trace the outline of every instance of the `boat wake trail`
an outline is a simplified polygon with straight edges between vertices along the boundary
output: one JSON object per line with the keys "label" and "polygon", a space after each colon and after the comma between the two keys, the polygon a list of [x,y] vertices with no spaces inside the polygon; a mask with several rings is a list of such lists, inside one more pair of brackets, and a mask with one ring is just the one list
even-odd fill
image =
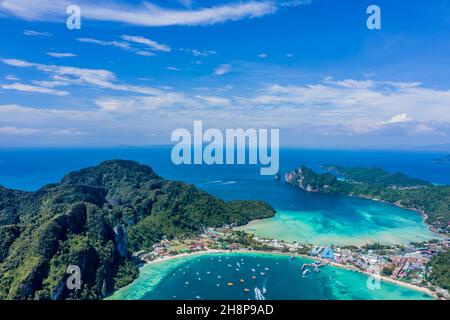
{"label": "boat wake trail", "polygon": [[224,181],[222,180],[216,180],[214,181],[207,182],[204,184],[216,184],[221,183]]}
{"label": "boat wake trail", "polygon": [[258,300],[265,300],[265,298],[261,291],[258,287],[255,287],[254,291],[255,293],[255,299]]}

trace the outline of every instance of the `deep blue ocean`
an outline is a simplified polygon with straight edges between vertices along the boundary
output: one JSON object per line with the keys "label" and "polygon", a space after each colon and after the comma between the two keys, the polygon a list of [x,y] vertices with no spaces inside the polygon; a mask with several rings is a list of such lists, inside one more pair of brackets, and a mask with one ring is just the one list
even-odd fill
{"label": "deep blue ocean", "polygon": [[[272,219],[259,221],[244,227],[245,230],[262,237],[319,244],[351,244],[360,245],[373,242],[394,243],[404,243],[428,240],[435,237],[423,222],[421,217],[415,212],[368,200],[342,196],[308,193],[277,180],[272,176],[261,176],[259,165],[174,165],[170,159],[171,148],[123,148],[104,149],[13,149],[0,151],[0,184],[6,187],[25,190],[35,190],[45,184],[57,182],[68,172],[97,164],[105,160],[116,159],[127,159],[150,165],[156,173],[165,178],[191,183],[204,190],[225,200],[236,199],[246,199],[263,200],[271,204],[277,211],[277,215]],[[399,171],[438,184],[450,184],[450,162],[434,162],[433,159],[444,156],[444,153],[422,152],[306,150],[302,149],[282,149],[280,153],[280,173],[282,177],[286,171],[294,169],[303,164],[320,171],[323,164],[337,164],[347,166],[378,166],[392,172]]]}
{"label": "deep blue ocean", "polygon": [[[10,188],[26,190],[35,190],[45,184],[57,182],[68,172],[89,166],[95,165],[105,160],[116,159],[124,159],[133,160],[149,165],[160,175],[168,179],[174,179],[196,184],[209,191],[221,193],[213,187],[215,181],[231,185],[239,181],[242,187],[249,186],[256,187],[256,182],[262,189],[273,183],[273,177],[259,175],[259,165],[173,165],[170,156],[171,149],[167,147],[155,148],[141,148],[123,147],[121,148],[82,149],[61,148],[47,149],[0,149],[0,185]],[[450,184],[450,162],[438,163],[431,160],[444,156],[444,152],[390,151],[359,151],[298,149],[281,149],[280,154],[280,174],[296,168],[303,164],[320,171],[320,165],[332,163],[347,166],[377,166],[392,172],[397,171],[438,184]],[[254,193],[244,195],[234,187],[222,194],[226,199],[236,195],[249,197],[259,193],[258,188],[245,191]]]}

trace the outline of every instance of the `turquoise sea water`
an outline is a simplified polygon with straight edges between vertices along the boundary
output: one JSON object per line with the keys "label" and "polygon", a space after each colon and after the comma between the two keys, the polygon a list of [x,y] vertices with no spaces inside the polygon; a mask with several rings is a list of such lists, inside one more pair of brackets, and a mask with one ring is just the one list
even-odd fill
{"label": "turquoise sea water", "polygon": [[341,199],[333,209],[321,208],[315,208],[311,210],[291,211],[278,210],[274,218],[252,221],[248,225],[238,228],[254,234],[261,237],[278,239],[290,242],[297,242],[317,244],[356,245],[378,242],[386,244],[401,244],[415,241],[419,242],[433,239],[438,236],[425,227],[419,214],[393,206],[376,203],[362,199]]}
{"label": "turquoise sea water", "polygon": [[[267,299],[309,300],[314,299],[326,300],[335,299],[339,300],[372,299],[398,300],[407,299],[431,299],[431,297],[420,292],[386,282],[381,282],[379,289],[370,290],[367,284],[368,276],[355,272],[330,266],[322,267],[320,272],[309,271],[305,276],[300,270],[303,263],[309,263],[313,260],[296,257],[292,260],[287,256],[269,254],[241,253],[213,254],[193,255],[164,261],[141,267],[141,275],[136,281],[114,293],[109,299],[139,300],[158,299],[223,299],[256,300],[255,288],[259,289]],[[233,282],[233,286],[228,286],[229,282]],[[244,291],[247,287],[248,292]]]}
{"label": "turquoise sea water", "polygon": [[[0,150],[0,185],[16,189],[35,190],[45,184],[59,181],[67,172],[96,164],[108,159],[127,159],[150,165],[161,176],[190,183],[218,197],[225,199],[260,199],[268,202],[278,211],[274,218],[253,222],[243,228],[258,235],[291,241],[298,241],[322,244],[362,244],[367,242],[402,243],[429,239],[435,237],[428,229],[417,212],[406,210],[364,199],[305,192],[268,176],[259,176],[259,167],[246,165],[234,166],[209,166],[203,165],[175,166],[170,161],[170,148],[116,148],[112,149],[60,149]],[[243,299],[254,298],[254,286],[262,287],[266,281],[268,299],[416,299],[427,298],[418,292],[387,283],[380,290],[370,291],[365,284],[367,277],[357,273],[326,266],[320,273],[302,278],[298,271],[300,258],[294,263],[280,257],[260,256],[228,256],[234,264],[241,258],[249,260],[244,265],[265,265],[271,270],[266,277],[257,277],[253,284],[248,268],[242,268],[238,271],[206,255],[198,258],[187,257],[150,265],[141,269],[141,276],[131,285],[117,292],[113,298],[130,299],[169,299],[178,298]],[[379,166],[391,172],[399,171],[434,183],[450,184],[450,163],[433,163],[434,158],[442,157],[444,153],[421,152],[338,151],[284,149],[280,155],[280,174],[304,164],[315,170],[320,170],[320,164],[333,163],[346,166]],[[237,284],[242,276],[251,292],[245,293],[240,283],[232,287],[224,286],[218,279],[210,277],[207,271]],[[182,268],[198,270],[193,273],[188,272]],[[199,281],[196,272],[203,273]]]}

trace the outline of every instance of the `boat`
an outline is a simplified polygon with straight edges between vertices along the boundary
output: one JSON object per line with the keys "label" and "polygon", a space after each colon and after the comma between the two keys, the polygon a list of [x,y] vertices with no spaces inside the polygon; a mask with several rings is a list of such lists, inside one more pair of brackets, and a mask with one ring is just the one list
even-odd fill
{"label": "boat", "polygon": [[252,276],[252,279],[255,280],[256,280],[256,276]]}
{"label": "boat", "polygon": [[304,275],[306,275],[310,270],[309,269],[305,269],[302,273]]}
{"label": "boat", "polygon": [[251,291],[247,288],[244,288],[243,291],[245,292],[249,292]]}
{"label": "boat", "polygon": [[228,282],[227,285],[230,286],[234,286],[234,283],[232,282]]}
{"label": "boat", "polygon": [[244,279],[240,279],[241,284],[242,283],[245,283],[245,280]]}

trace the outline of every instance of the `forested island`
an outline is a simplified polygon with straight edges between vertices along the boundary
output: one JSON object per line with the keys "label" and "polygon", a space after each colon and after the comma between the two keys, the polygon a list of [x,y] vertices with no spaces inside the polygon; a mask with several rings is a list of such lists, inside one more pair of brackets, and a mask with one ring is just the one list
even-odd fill
{"label": "forested island", "polygon": [[[401,173],[390,173],[380,168],[374,167],[369,168],[361,167],[346,167],[335,165],[324,165],[323,168],[329,172],[317,173],[307,167],[303,166],[296,170],[286,173],[285,181],[290,184],[309,192],[320,192],[359,197],[382,201],[402,207],[419,211],[426,216],[425,221],[430,224],[432,229],[448,236],[450,232],[449,226],[450,216],[450,186],[437,186],[425,181],[407,176]],[[432,259],[429,265],[431,270],[428,278],[431,283],[447,290],[450,288],[450,251],[447,250]]]}
{"label": "forested island", "polygon": [[[153,244],[164,238],[187,237],[200,234],[205,227],[219,227],[225,225],[243,225],[254,219],[272,217],[276,212],[271,206],[261,201],[224,201],[214,197],[192,185],[163,179],[153,172],[151,168],[132,161],[110,160],[97,166],[70,173],[64,177],[60,183],[47,185],[34,192],[17,191],[0,187],[0,299],[100,299],[110,292],[126,285],[135,279],[139,272],[131,256],[131,252],[144,249],[150,249]],[[66,285],[68,265],[79,265],[82,275],[82,290],[69,291]]]}
{"label": "forested island", "polygon": [[351,168],[334,165],[325,165],[322,167],[328,171],[324,173],[317,173],[306,167],[302,166],[297,170],[287,173],[285,177],[286,182],[299,187],[307,191],[329,193],[361,197],[382,201],[402,207],[419,211],[426,216],[426,221],[435,231],[446,234],[450,232],[449,226],[450,216],[450,186],[438,186],[419,179],[413,178],[401,173],[390,173],[380,168],[373,167],[369,168],[357,167]]}

